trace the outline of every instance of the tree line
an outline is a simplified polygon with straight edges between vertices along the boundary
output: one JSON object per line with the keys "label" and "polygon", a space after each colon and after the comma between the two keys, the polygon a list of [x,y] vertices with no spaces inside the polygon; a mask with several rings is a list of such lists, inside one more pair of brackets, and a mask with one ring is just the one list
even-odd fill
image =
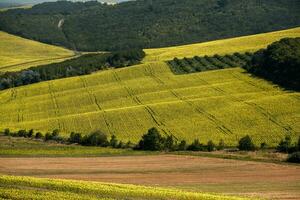
{"label": "tree line", "polygon": [[264,78],[273,82],[285,88],[293,90],[300,91],[300,37],[296,38],[285,38],[281,40],[270,45],[265,49],[260,50],[255,53],[252,58],[244,67],[247,71],[257,76]]}
{"label": "tree line", "polygon": [[0,75],[0,90],[40,82],[50,80],[83,75],[89,74],[96,71],[115,67],[117,68],[129,66],[137,64],[142,60],[145,55],[144,50],[131,49],[133,50],[127,50],[114,52],[110,53],[94,54],[88,54],[75,58],[58,63],[54,63],[35,67],[15,72],[6,72]]}
{"label": "tree line", "polygon": [[[170,152],[175,151],[205,151],[210,152],[218,150],[224,150],[227,146],[222,138],[217,145],[211,140],[205,144],[201,143],[199,139],[195,139],[192,143],[188,144],[185,140],[178,141],[173,135],[162,135],[157,128],[153,127],[148,130],[141,138],[137,144],[135,144],[130,141],[125,142],[117,139],[117,135],[112,135],[110,138],[103,132],[99,130],[94,131],[86,135],[82,135],[81,133],[71,132],[68,138],[60,137],[60,132],[57,128],[51,132],[46,133],[45,135],[40,132],[35,133],[33,129],[27,131],[23,129],[13,133],[10,129],[5,129],[3,132],[5,136],[32,138],[39,139],[46,141],[54,141],[69,144],[77,144],[85,146],[94,146],[118,148],[129,148],[134,150],[153,151],[166,151]],[[286,153],[290,154],[287,160],[289,162],[293,162],[300,163],[300,135],[297,142],[293,144],[290,136],[287,136],[280,141],[276,148],[278,152]],[[263,150],[268,148],[267,144],[263,142],[257,147],[250,136],[246,135],[239,140],[237,147],[238,150],[243,151],[253,151],[261,149]]]}
{"label": "tree line", "polygon": [[[36,5],[29,9],[15,9],[4,12],[0,12],[0,30],[21,36],[27,38],[51,44],[60,45],[72,49],[82,51],[108,51],[132,48],[153,48],[201,42],[260,33],[300,26],[299,2],[294,0],[278,0],[274,1],[266,0],[241,0],[237,1],[221,0],[137,0],[114,5],[101,4],[95,1],[85,3],[81,2],[60,1]],[[58,29],[58,24],[61,19],[65,19],[62,27]]]}

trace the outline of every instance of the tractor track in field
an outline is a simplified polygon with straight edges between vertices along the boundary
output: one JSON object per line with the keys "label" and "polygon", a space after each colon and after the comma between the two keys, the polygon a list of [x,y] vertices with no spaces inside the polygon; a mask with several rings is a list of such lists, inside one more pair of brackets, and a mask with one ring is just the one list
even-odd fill
{"label": "tractor track in field", "polygon": [[48,82],[49,93],[50,93],[52,103],[54,107],[54,112],[57,117],[56,120],[58,125],[58,129],[60,130],[64,130],[64,126],[63,123],[61,123],[59,119],[60,115],[60,113],[57,101],[54,90],[53,91],[53,86],[51,82]]}
{"label": "tractor track in field", "polygon": [[[289,133],[294,133],[295,131],[289,126],[287,126],[282,123],[275,118],[277,117],[275,117],[265,109],[253,102],[245,101],[242,100],[229,94],[220,88],[216,87],[213,87],[214,89],[220,93],[229,97],[234,101],[244,104],[245,104],[256,110],[257,112],[261,114],[270,121],[274,124],[281,128],[285,131]],[[259,87],[252,83],[248,81],[243,81],[251,85],[264,91],[266,90],[261,87]],[[238,79],[239,80],[243,80],[239,78],[234,74],[232,74],[233,77]]]}
{"label": "tractor track in field", "polygon": [[173,135],[171,131],[167,128],[165,124],[158,119],[157,115],[153,109],[148,105],[144,104],[134,93],[130,87],[125,86],[121,83],[122,81],[116,72],[113,72],[114,77],[117,83],[125,89],[128,94],[133,100],[136,104],[141,106],[144,107],[144,108],[150,116],[151,118],[158,127],[163,131],[165,135]]}
{"label": "tractor track in field", "polygon": [[[186,103],[187,104],[198,113],[202,116],[204,116],[208,119],[214,124],[216,125],[218,130],[224,134],[233,134],[233,132],[228,128],[219,120],[214,116],[202,109],[197,106],[195,106],[192,102],[185,99],[177,94],[174,90],[168,89],[169,92],[179,100]],[[151,77],[159,83],[163,85],[165,85],[165,83],[155,75],[152,71],[152,69],[149,65],[150,69],[149,70]],[[206,85],[208,85],[209,84],[205,81],[201,79],[200,80]]]}
{"label": "tractor track in field", "polygon": [[[107,128],[109,133],[112,134],[113,134],[113,130],[112,132],[111,127],[112,126],[109,122],[106,117],[106,112],[101,106],[98,100],[96,95],[90,90],[87,84],[85,79],[83,77],[79,77],[83,84],[83,86],[86,90],[87,94],[88,93],[90,101],[96,105],[99,112],[100,111],[101,111],[103,119]],[[92,128],[92,124],[89,118],[90,127]]]}

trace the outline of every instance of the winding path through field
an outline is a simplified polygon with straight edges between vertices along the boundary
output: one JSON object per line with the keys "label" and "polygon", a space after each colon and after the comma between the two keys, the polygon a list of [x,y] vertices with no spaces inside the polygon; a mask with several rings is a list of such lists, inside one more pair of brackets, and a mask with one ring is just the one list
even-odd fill
{"label": "winding path through field", "polygon": [[258,162],[230,160],[189,156],[161,155],[158,156],[136,156],[114,157],[80,158],[0,158],[0,174],[20,175],[57,178],[85,180],[94,181],[153,185],[167,187],[173,187],[190,190],[243,195],[251,195],[276,199],[300,199],[300,165],[284,165]]}

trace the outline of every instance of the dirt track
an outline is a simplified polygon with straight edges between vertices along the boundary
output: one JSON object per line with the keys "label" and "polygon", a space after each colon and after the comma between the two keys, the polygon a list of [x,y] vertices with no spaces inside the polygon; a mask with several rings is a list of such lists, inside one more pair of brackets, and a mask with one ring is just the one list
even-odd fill
{"label": "dirt track", "polygon": [[300,199],[300,166],[290,165],[280,165],[276,164],[244,161],[228,160],[222,159],[185,156],[159,155],[161,156],[148,156],[108,157],[86,158],[0,158],[0,173],[4,174],[59,178],[89,180],[107,182],[128,183],[137,184],[167,186],[199,191],[229,193],[237,194],[258,195],[264,197],[270,197],[278,199]]}

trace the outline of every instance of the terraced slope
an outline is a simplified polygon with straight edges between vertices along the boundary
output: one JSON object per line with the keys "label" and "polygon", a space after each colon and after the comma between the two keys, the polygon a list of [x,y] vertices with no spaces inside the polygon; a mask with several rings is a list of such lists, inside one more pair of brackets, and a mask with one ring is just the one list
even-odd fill
{"label": "terraced slope", "polygon": [[[166,62],[147,62],[143,64],[127,68],[104,71],[90,75],[46,82],[8,90],[0,91],[0,128],[28,129],[33,128],[44,132],[59,128],[66,134],[75,131],[86,133],[96,129],[100,129],[109,134],[115,134],[123,141],[137,142],[143,133],[153,126],[157,127],[167,134],[172,134],[179,139],[185,139],[189,141],[199,138],[203,143],[211,139],[218,143],[220,139],[224,139],[227,145],[235,145],[240,138],[247,134],[251,135],[256,143],[266,142],[273,147],[287,134],[291,135],[294,141],[300,132],[299,118],[300,108],[300,93],[286,92],[263,80],[252,77],[240,68],[227,69],[182,75],[174,75]],[[214,54],[224,52],[224,43],[214,45]],[[246,38],[245,40],[239,39],[239,46],[233,49],[243,49],[250,41]],[[269,36],[267,33],[264,40],[258,35],[257,46],[262,41],[268,40]],[[200,53],[212,51],[203,49]],[[232,51],[229,45],[228,52]],[[173,56],[179,56],[175,52]],[[158,55],[161,50],[157,49]],[[298,35],[297,31],[294,36]]]}
{"label": "terraced slope", "polygon": [[45,44],[25,39],[0,31],[0,72],[8,71],[12,71],[24,69],[29,67],[43,64],[47,64],[53,62],[59,62],[74,56],[74,54],[72,51],[59,47]]}
{"label": "terraced slope", "polygon": [[121,184],[100,183],[94,182],[61,180],[45,179],[25,177],[7,176],[0,176],[0,198],[7,199],[47,199],[51,200],[58,199],[72,200],[76,199],[80,200],[85,199],[117,200],[120,199],[142,199],[147,200],[156,199],[165,200],[169,199],[180,200],[242,200],[247,198],[234,197],[230,196],[214,195],[202,193],[188,192],[172,189],[168,189]]}
{"label": "terraced slope", "polygon": [[174,57],[181,58],[185,57],[202,56],[208,55],[209,56],[213,55],[217,53],[221,55],[230,54],[237,52],[253,52],[259,49],[264,48],[268,45],[283,38],[288,37],[300,37],[300,27],[292,29],[261,34],[247,36],[214,41],[180,46],[171,47],[155,49],[145,49],[147,56],[144,60],[145,62],[150,61],[161,61],[172,60]]}

